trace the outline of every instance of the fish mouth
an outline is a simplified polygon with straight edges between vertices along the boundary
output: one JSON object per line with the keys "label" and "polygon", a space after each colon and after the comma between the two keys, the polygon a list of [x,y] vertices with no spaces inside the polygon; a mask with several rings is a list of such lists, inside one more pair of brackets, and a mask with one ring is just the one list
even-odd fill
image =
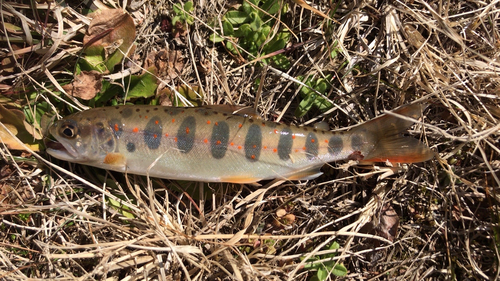
{"label": "fish mouth", "polygon": [[46,151],[47,153],[56,158],[69,161],[73,161],[77,159],[78,155],[77,151],[71,146],[69,145],[65,145],[59,141],[48,138],[46,138],[44,142],[45,143]]}

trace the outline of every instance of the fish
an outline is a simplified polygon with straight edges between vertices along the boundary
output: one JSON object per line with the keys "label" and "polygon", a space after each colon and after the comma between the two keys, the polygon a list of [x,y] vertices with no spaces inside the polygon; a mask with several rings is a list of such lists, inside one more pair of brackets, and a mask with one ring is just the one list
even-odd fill
{"label": "fish", "polygon": [[[404,131],[414,123],[410,120],[398,117],[393,114],[384,114],[347,131],[336,131],[320,130],[309,127],[283,124],[264,120],[227,106],[173,107],[150,105],[123,105],[119,106],[95,108],[75,113],[54,122],[48,130],[54,140],[46,143],[46,153],[58,159],[120,172],[167,179],[210,182],[251,183],[272,179],[295,180],[310,180],[322,175],[320,168],[326,163],[344,160],[355,160],[365,163],[377,162],[408,163],[424,162],[433,158],[434,154],[430,148],[416,138],[404,136]],[[424,104],[413,104],[394,111],[394,113],[416,119],[420,118]]]}

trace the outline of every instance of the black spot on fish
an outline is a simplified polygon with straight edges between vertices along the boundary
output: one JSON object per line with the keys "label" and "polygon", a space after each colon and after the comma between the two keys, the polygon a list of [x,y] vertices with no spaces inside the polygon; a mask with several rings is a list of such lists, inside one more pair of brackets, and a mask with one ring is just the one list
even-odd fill
{"label": "black spot on fish", "polygon": [[123,131],[123,126],[122,122],[121,122],[117,119],[111,119],[108,124],[110,124],[109,125],[117,138],[118,138],[122,135]]}
{"label": "black spot on fish", "polygon": [[292,134],[293,134],[290,128],[284,128],[281,132],[281,133],[278,145],[278,154],[280,159],[283,160],[289,160],[290,158],[290,154],[292,150],[293,144],[293,138]]}
{"label": "black spot on fish", "polygon": [[133,109],[129,107],[128,107],[124,109],[120,112],[120,113],[123,118],[127,118],[131,116],[133,113]]}
{"label": "black spot on fish", "polygon": [[180,151],[184,153],[188,153],[193,147],[195,138],[196,126],[196,121],[194,117],[193,116],[189,116],[184,119],[179,128],[177,134],[177,145]]}
{"label": "black spot on fish", "polygon": [[306,149],[306,155],[309,160],[318,156],[318,152],[319,144],[318,140],[315,134],[313,133],[309,133],[306,139],[305,147]]}
{"label": "black spot on fish", "polygon": [[151,111],[148,109],[146,109],[146,113],[149,113]]}
{"label": "black spot on fish", "polygon": [[223,158],[224,157],[228,147],[229,137],[229,127],[226,122],[218,122],[218,125],[213,126],[212,134],[211,139],[211,153],[214,158],[219,159]]}
{"label": "black spot on fish", "polygon": [[140,112],[140,109],[138,108],[137,107],[136,112]]}
{"label": "black spot on fish", "polygon": [[127,143],[126,147],[127,151],[131,153],[135,152],[136,148],[135,144],[131,142],[130,142],[128,143]]}
{"label": "black spot on fish", "polygon": [[156,116],[150,119],[150,120],[147,124],[143,132],[144,136],[144,140],[149,149],[158,149],[160,145],[162,136],[162,124],[160,118]]}
{"label": "black spot on fish", "polygon": [[250,119],[247,120],[251,123],[255,122],[254,121],[254,120],[250,118]]}
{"label": "black spot on fish", "polygon": [[[249,127],[245,141],[244,147],[245,149],[245,155],[248,160],[252,162],[259,160],[262,144],[262,135],[261,128],[259,125],[253,124]],[[253,119],[248,119],[251,120]]]}
{"label": "black spot on fish", "polygon": [[115,110],[116,108],[117,110],[121,108],[119,106],[115,106]]}
{"label": "black spot on fish", "polygon": [[357,151],[361,151],[361,149],[363,146],[363,139],[358,135],[353,135],[351,138],[351,146],[352,150]]}
{"label": "black spot on fish", "polygon": [[329,139],[328,148],[329,153],[333,155],[334,156],[338,155],[342,150],[343,148],[343,141],[341,137],[337,136],[333,136]]}

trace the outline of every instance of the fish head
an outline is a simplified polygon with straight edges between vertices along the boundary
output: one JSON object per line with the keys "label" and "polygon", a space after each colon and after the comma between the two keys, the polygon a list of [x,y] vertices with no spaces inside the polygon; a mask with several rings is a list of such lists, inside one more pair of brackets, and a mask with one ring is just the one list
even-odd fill
{"label": "fish head", "polygon": [[88,118],[82,114],[77,113],[56,121],[50,127],[48,131],[56,141],[46,141],[47,151],[53,157],[71,162],[90,164],[102,162],[107,154],[115,151],[117,144],[117,140],[112,128],[105,122],[104,124],[98,116],[92,116],[92,118]]}

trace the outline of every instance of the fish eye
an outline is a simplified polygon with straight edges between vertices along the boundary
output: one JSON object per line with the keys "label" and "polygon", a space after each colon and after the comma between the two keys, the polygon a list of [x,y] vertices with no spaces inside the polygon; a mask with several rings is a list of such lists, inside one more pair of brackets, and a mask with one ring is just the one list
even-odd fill
{"label": "fish eye", "polygon": [[67,138],[72,139],[76,137],[77,133],[77,129],[75,125],[71,123],[64,123],[66,124],[62,124],[59,130],[59,133],[63,136]]}

